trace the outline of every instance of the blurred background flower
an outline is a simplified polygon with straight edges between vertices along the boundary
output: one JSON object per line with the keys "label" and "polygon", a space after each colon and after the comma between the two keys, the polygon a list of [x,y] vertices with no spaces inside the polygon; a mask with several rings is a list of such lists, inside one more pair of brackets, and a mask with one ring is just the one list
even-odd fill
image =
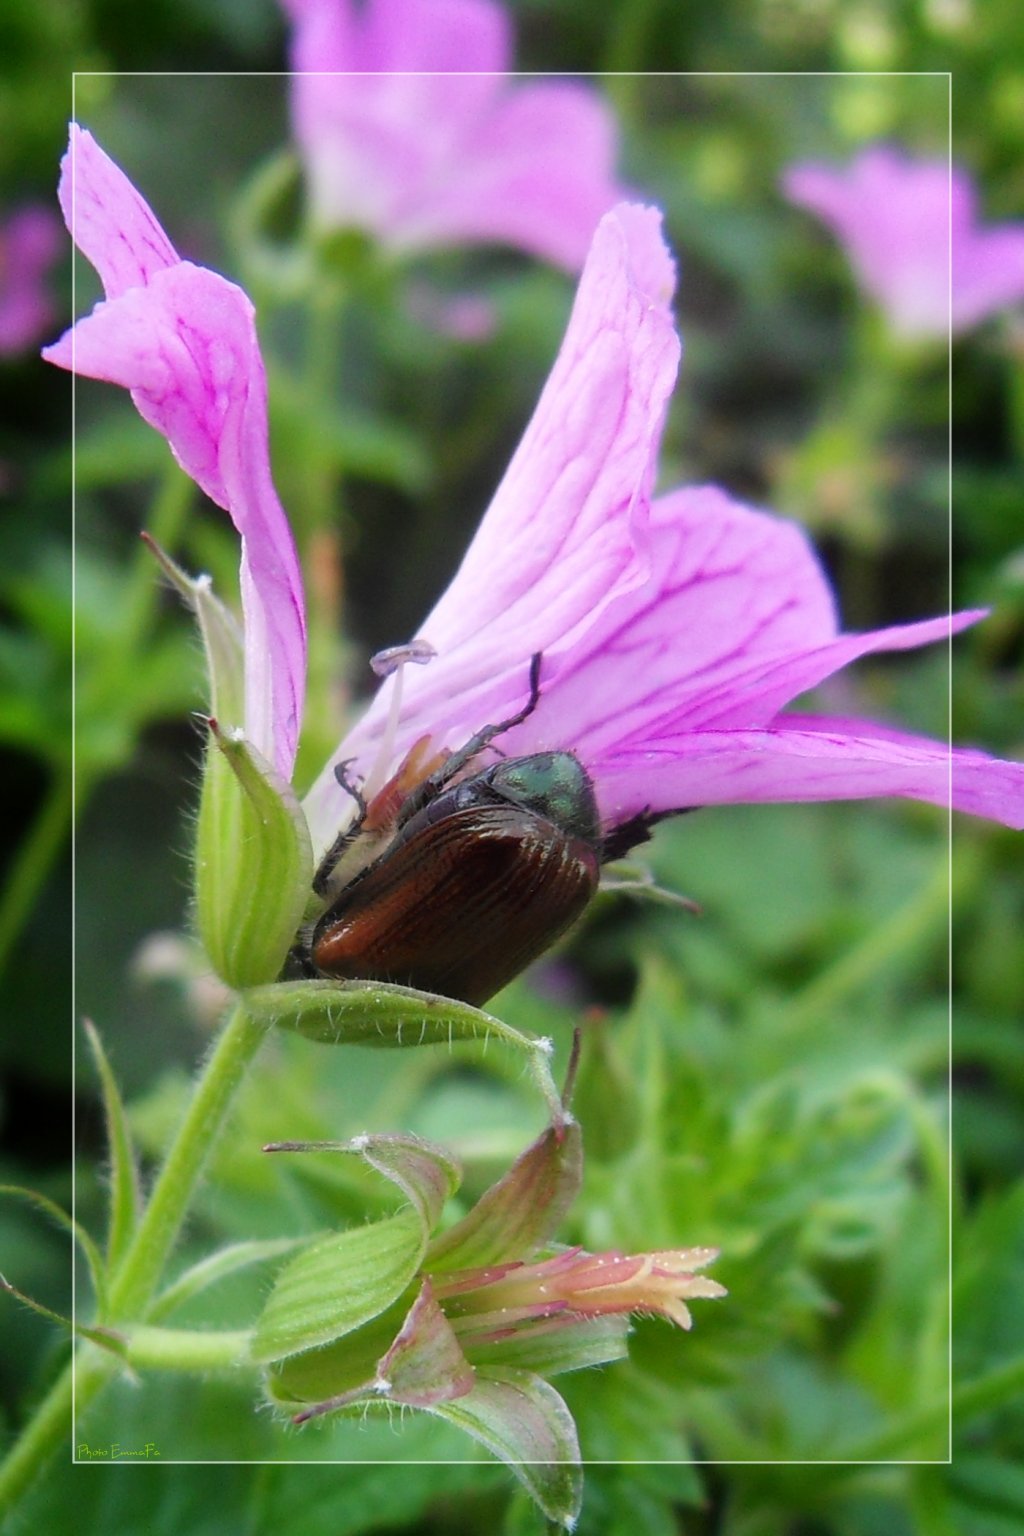
{"label": "blurred background flower", "polygon": [[443,245],[497,241],[575,270],[581,265],[599,216],[623,196],[615,180],[616,129],[613,116],[594,86],[558,81],[517,81],[513,74],[512,17],[496,0],[370,0],[359,7],[351,0],[282,0],[292,22],[290,87],[293,125],[302,156],[313,218],[319,229],[364,229],[392,251],[413,251]]}
{"label": "blurred background flower", "polygon": [[943,160],[911,156],[895,146],[878,146],[865,150],[845,168],[810,162],[791,166],[782,181],[789,200],[813,212],[839,239],[866,294],[881,306],[891,326],[900,336],[944,338],[951,332],[960,334],[1024,298],[1024,221],[984,226],[979,218],[976,189],[968,172]]}
{"label": "blurred background flower", "polygon": [[41,337],[53,323],[56,309],[48,278],[63,249],[59,224],[50,205],[39,204],[13,209],[0,222],[0,357],[21,353]]}

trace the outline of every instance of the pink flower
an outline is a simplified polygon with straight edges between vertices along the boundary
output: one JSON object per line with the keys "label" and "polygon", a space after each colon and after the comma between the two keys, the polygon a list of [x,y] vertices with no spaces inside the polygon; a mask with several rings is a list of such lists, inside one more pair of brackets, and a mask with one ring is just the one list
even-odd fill
{"label": "pink flower", "polygon": [[269,462],[266,378],[255,331],[253,306],[242,290],[218,274],[180,259],[148,205],[88,132],[72,124],[69,149],[63,161],[59,195],[66,223],[77,246],[99,271],[107,298],[42,354],[48,360],[73,372],[128,387],[140,415],[166,437],[177,460],[208,496],[229,513],[241,539],[240,583],[245,626],[245,736],[286,780],[291,776],[301,718],[306,664],[305,620],[301,578],[289,526],[273,486]]}
{"label": "pink flower", "polygon": [[507,78],[513,54],[507,13],[491,0],[370,0],[359,8],[350,0],[282,0],[292,20],[293,126],[304,162],[315,220],[324,227],[363,227],[392,249],[406,251],[460,243],[505,242],[573,270],[580,268],[599,218],[622,195],[614,180],[614,127],[611,115],[590,88],[557,80],[515,85]]}
{"label": "pink flower", "polygon": [[[654,210],[623,205],[600,221],[581,281],[566,337],[537,410],[456,577],[422,627],[437,656],[427,667],[405,668],[405,705],[389,723],[398,679],[389,681],[336,754],[352,760],[351,775],[379,786],[421,736],[437,748],[460,746],[484,725],[510,717],[527,701],[530,656],[542,653],[540,703],[499,745],[507,753],[573,750],[593,779],[608,850],[639,840],[651,822],[686,807],[730,802],[904,796],[953,807],[1015,826],[1024,826],[1024,767],[868,722],[783,712],[793,700],[861,655],[944,640],[984,615],[977,611],[856,635],[840,633],[830,588],[804,535],[794,525],[740,504],[715,487],[681,489],[651,502],[658,441],[680,354],[669,306],[675,277]],[[242,592],[246,623],[246,735],[287,776],[294,757],[304,676],[305,642],[300,581],[290,534],[270,479],[264,374],[246,295],[218,275],[180,260],[146,204],[88,134],[74,128],[60,195],[77,243],[99,270],[109,297],[45,354],[60,365],[128,386],[142,415],[166,435],[182,465],[231,515],[242,537]],[[352,802],[328,767],[305,802],[314,839],[324,847],[352,814]]]}
{"label": "pink flower", "polygon": [[[455,578],[418,633],[438,654],[428,665],[404,669],[404,698],[396,730],[388,719],[397,682],[388,682],[338,750],[354,778],[379,786],[421,736],[435,747],[458,748],[485,725],[509,718],[527,702],[530,654],[542,652],[539,704],[495,744],[512,756],[552,749],[574,751],[593,779],[608,852],[641,840],[650,822],[683,808],[730,802],[827,800],[895,795],[944,805],[1024,827],[1024,767],[862,720],[783,712],[793,700],[860,656],[942,641],[984,616],[976,611],[859,634],[841,634],[831,590],[805,535],[795,525],[737,502],[717,487],[682,488],[651,501],[652,478],[665,408],[676,374],[679,348],[669,309],[674,274],[654,210],[624,205],[603,218],[592,245],[562,348],[526,433]],[[314,844],[326,845],[353,811],[330,766],[306,798]]]}
{"label": "pink flower", "polygon": [[845,170],[814,163],[791,166],[782,182],[787,197],[816,215],[840,238],[862,288],[880,304],[894,330],[903,336],[942,337],[971,329],[992,314],[1024,298],[1024,221],[985,228],[978,223],[975,189],[967,172],[937,160],[914,158],[894,147],[867,148]]}
{"label": "pink flower", "polygon": [[0,356],[14,356],[30,346],[53,324],[54,306],[44,280],[58,258],[62,246],[58,220],[52,210],[36,205],[27,205],[12,212],[0,228]]}

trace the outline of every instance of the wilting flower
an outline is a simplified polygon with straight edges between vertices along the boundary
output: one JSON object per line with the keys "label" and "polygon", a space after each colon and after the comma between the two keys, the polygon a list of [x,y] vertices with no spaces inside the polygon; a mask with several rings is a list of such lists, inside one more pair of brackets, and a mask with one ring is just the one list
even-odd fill
{"label": "wilting flower", "polygon": [[360,1157],[399,1188],[408,1205],[391,1218],[319,1239],[282,1269],[256,1331],[251,1354],[268,1368],[268,1395],[300,1422],[323,1413],[385,1403],[423,1410],[449,1420],[509,1463],[550,1517],[571,1525],[579,1504],[579,1445],[569,1412],[549,1377],[624,1357],[630,1314],[656,1314],[689,1329],[688,1300],[723,1297],[726,1290],[700,1272],[717,1257],[716,1249],[692,1248],[633,1255],[556,1248],[551,1241],[579,1188],[582,1165],[580,1129],[569,1117],[547,1129],[453,1227],[435,1231],[444,1201],[457,1189],[461,1173],[445,1149],[411,1136],[361,1136],[348,1143],[279,1144],[270,1151],[329,1151]]}
{"label": "wilting flower", "polygon": [[361,228],[392,249],[406,251],[463,243],[504,242],[574,270],[581,266],[599,217],[622,195],[614,180],[613,117],[590,88],[562,81],[515,83],[508,78],[512,55],[511,27],[506,11],[492,0],[370,0],[358,8],[353,0],[282,0],[292,22],[292,112],[315,220],[323,228]]}
{"label": "wilting flower", "polygon": [[994,313],[1024,299],[1024,221],[985,227],[978,222],[976,190],[968,173],[939,159],[915,158],[897,148],[881,146],[864,150],[846,169],[815,163],[794,165],[782,181],[787,196],[819,217],[842,242],[861,287],[881,306],[895,332],[903,336],[940,337],[969,330]]}
{"label": "wilting flower", "polygon": [[575,1248],[529,1263],[520,1259],[453,1272],[433,1287],[433,1293],[463,1341],[491,1342],[514,1333],[527,1336],[540,1322],[559,1318],[565,1323],[591,1317],[618,1316],[638,1312],[662,1316],[687,1330],[693,1325],[686,1299],[721,1297],[724,1288],[698,1273],[717,1255],[713,1249],[690,1249],[626,1255],[616,1251],[594,1254]]}
{"label": "wilting flower", "polygon": [[244,728],[246,737],[287,782],[292,772],[303,704],[306,657],[305,617],[301,578],[289,525],[274,488],[269,463],[266,378],[256,335],[252,303],[241,289],[218,274],[180,259],[148,205],[88,132],[72,125],[58,193],[72,239],[100,273],[107,299],[42,354],[57,366],[127,387],[141,416],[166,437],[178,462],[212,500],[227,510],[241,538],[240,586],[245,626]]}
{"label": "wilting flower", "polygon": [[53,323],[54,306],[46,285],[47,275],[57,260],[61,247],[59,221],[50,209],[31,204],[13,211],[0,226],[0,356],[15,355],[34,343]]}

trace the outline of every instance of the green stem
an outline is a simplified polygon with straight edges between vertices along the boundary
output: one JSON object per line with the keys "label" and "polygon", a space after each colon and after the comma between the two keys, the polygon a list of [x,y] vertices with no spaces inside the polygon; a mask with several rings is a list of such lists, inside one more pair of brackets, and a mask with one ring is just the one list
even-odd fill
{"label": "green stem", "polygon": [[19,845],[0,900],[0,973],[4,970],[11,951],[35,904],[37,898],[63,845],[72,820],[73,798],[70,776],[66,769],[60,768],[54,771],[42,803],[28,832]]}
{"label": "green stem", "polygon": [[74,1385],[70,1362],[55,1382],[0,1468],[0,1514],[5,1513],[28,1488],[39,1470],[57,1449],[66,1435],[72,1417]]}
{"label": "green stem", "polygon": [[166,1369],[190,1372],[202,1372],[227,1369],[252,1363],[248,1359],[252,1335],[251,1330],[228,1330],[206,1331],[135,1325],[128,1332],[128,1364],[139,1369]]}
{"label": "green stem", "polygon": [[239,1006],[223,1030],[201,1075],[186,1116],[164,1162],[131,1245],[110,1286],[111,1321],[135,1318],[143,1313],[156,1288],[183,1221],[196,1186],[215,1139],[248,1066],[265,1036],[266,1025],[254,1020]]}
{"label": "green stem", "polygon": [[[191,1201],[204,1166],[246,1072],[266,1033],[266,1023],[254,1021],[238,1006],[220,1036],[200,1076],[189,1109],[159,1173],[144,1214],[110,1288],[110,1307],[115,1318],[125,1322],[142,1315],[156,1288]],[[59,1378],[0,1467],[0,1511],[9,1508],[68,1434],[74,1412],[79,1414],[121,1367],[116,1358],[85,1348]],[[181,1369],[195,1368],[191,1359],[181,1357]],[[238,1361],[239,1339],[233,1339],[234,1361]],[[218,1364],[231,1363],[220,1357]]]}

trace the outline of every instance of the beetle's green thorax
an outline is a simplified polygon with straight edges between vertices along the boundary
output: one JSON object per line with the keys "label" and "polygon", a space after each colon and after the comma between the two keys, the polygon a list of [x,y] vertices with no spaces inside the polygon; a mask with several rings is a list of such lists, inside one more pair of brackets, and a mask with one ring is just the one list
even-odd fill
{"label": "beetle's green thorax", "polygon": [[531,811],[551,822],[566,834],[597,845],[601,840],[600,822],[592,781],[574,754],[563,751],[551,751],[508,760],[491,768],[485,773],[491,789],[502,798]]}

